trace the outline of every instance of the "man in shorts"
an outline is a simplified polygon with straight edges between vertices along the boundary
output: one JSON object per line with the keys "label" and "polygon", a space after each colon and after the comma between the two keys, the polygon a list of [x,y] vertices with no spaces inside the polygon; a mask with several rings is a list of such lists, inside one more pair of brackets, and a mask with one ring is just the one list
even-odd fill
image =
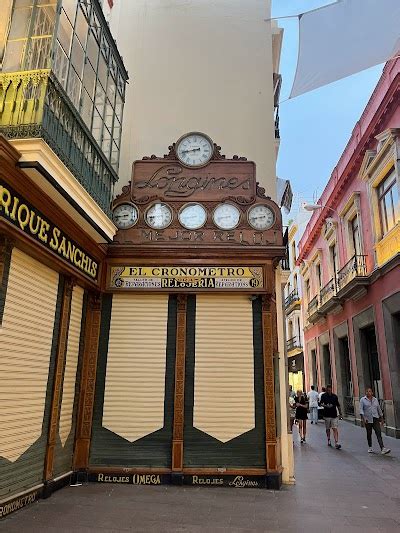
{"label": "man in shorts", "polygon": [[330,384],[326,388],[326,392],[322,395],[320,403],[324,410],[324,416],[326,431],[328,442],[328,446],[331,446],[331,428],[334,436],[335,446],[336,450],[341,448],[341,446],[338,442],[338,412],[341,419],[342,416],[341,409],[338,398],[336,394],[332,393],[332,388]]}

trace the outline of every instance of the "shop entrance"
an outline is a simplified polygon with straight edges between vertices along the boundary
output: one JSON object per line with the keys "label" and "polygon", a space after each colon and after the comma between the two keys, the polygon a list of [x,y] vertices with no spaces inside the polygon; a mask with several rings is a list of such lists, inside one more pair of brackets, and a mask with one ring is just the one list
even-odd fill
{"label": "shop entrance", "polygon": [[378,349],[374,324],[361,330],[361,339],[364,379],[364,383],[365,387],[372,387],[375,395],[378,399],[383,399],[382,381],[381,380]]}
{"label": "shop entrance", "polygon": [[341,382],[341,390],[343,401],[344,413],[349,416],[354,416],[353,384],[352,379],[350,361],[350,354],[348,340],[347,336],[338,339],[339,356],[340,360]]}

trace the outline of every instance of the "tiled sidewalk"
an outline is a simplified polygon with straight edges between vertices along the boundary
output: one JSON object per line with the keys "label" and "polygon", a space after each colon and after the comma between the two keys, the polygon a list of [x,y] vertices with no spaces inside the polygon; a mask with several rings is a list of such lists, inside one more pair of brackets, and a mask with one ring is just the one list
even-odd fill
{"label": "tiled sidewalk", "polygon": [[5,533],[46,532],[113,532],[130,530],[137,532],[225,532],[266,531],[299,532],[400,532],[400,440],[385,438],[385,444],[392,449],[392,456],[368,455],[364,430],[343,421],[340,428],[343,449],[339,451],[326,446],[324,426],[309,426],[307,444],[300,445],[295,434],[295,448],[297,484],[277,492],[249,489],[155,487],[92,484],[80,487],[63,489],[47,500],[42,500],[0,522],[0,531]]}

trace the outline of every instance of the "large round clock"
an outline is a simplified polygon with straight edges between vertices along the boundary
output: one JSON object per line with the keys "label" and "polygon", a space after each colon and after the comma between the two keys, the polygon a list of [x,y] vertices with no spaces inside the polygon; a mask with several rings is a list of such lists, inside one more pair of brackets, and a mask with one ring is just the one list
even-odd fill
{"label": "large round clock", "polygon": [[154,229],[163,229],[169,226],[172,220],[172,212],[171,208],[167,205],[163,203],[155,203],[146,211],[145,218],[148,225]]}
{"label": "large round clock", "polygon": [[240,218],[240,212],[238,208],[232,204],[225,203],[217,206],[214,211],[213,216],[213,220],[217,227],[224,230],[230,230],[235,228],[239,224]]}
{"label": "large round clock", "polygon": [[205,208],[200,204],[196,203],[190,203],[183,206],[179,213],[179,220],[182,226],[190,230],[195,230],[201,228],[205,223],[207,219],[207,212]]}
{"label": "large round clock", "polygon": [[138,219],[138,209],[132,204],[124,203],[116,206],[113,211],[113,220],[116,226],[120,229],[126,229],[130,228],[135,225]]}
{"label": "large round clock", "polygon": [[191,167],[200,167],[205,165],[212,159],[214,148],[213,143],[209,137],[201,133],[190,133],[181,137],[176,144],[176,154],[180,162],[185,165]]}
{"label": "large round clock", "polygon": [[259,230],[266,230],[273,226],[275,220],[275,216],[272,210],[267,206],[258,204],[249,209],[248,214],[248,220],[250,224],[254,229]]}

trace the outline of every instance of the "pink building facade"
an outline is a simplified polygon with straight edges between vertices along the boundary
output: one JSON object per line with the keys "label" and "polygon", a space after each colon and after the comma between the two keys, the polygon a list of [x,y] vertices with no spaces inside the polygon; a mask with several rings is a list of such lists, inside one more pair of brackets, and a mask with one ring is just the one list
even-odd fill
{"label": "pink building facade", "polygon": [[302,309],[305,328],[304,337],[304,364],[306,388],[315,383],[319,388],[331,383],[341,402],[347,416],[359,422],[359,398],[364,395],[365,387],[372,386],[384,409],[386,432],[400,439],[400,147],[400,59],[389,61],[353,133],[318,202],[322,207],[314,212],[299,243],[298,263],[300,270],[303,290]]}

